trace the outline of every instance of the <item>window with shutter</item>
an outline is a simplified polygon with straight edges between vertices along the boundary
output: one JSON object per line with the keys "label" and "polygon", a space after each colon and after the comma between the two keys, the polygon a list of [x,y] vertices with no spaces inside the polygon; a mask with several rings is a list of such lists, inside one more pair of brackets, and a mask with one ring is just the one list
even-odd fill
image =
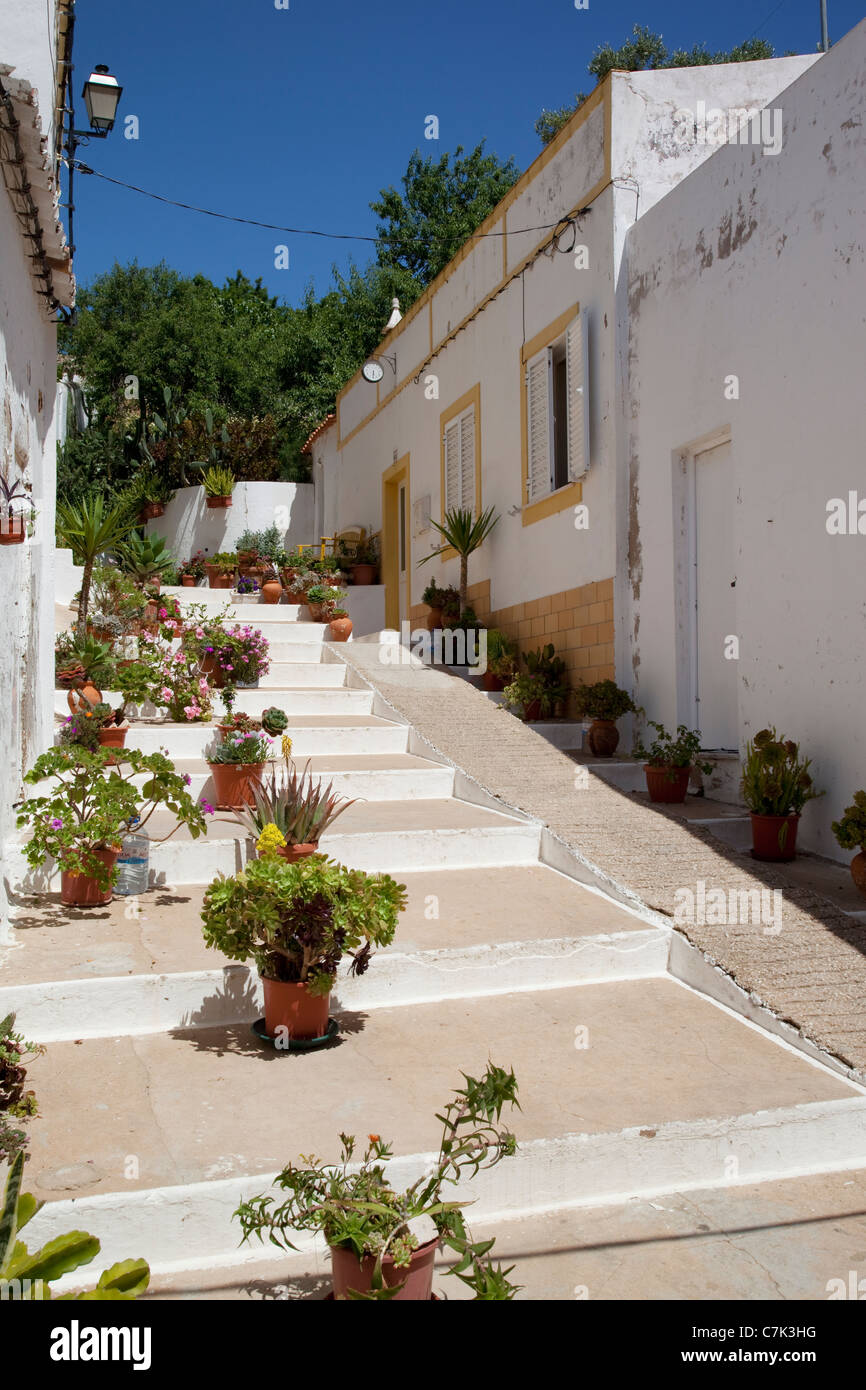
{"label": "window with shutter", "polygon": [[466,510],[474,511],[476,500],[475,457],[475,408],[470,408],[460,419],[461,507]]}
{"label": "window with shutter", "polygon": [[480,438],[481,416],[480,384],[477,384],[452,403],[440,417],[441,473],[441,502],[443,518],[447,511],[466,510],[477,516],[480,507]]}
{"label": "window with shutter", "polygon": [[551,467],[552,463],[551,428],[553,415],[551,395],[552,389],[551,348],[545,348],[527,364],[526,374],[527,428],[528,433],[527,468],[527,501],[532,502],[550,492],[552,488]]}
{"label": "window with shutter", "polygon": [[565,349],[567,384],[567,475],[570,482],[583,476],[589,465],[589,423],[587,377],[587,315],[585,310],[567,328]]}
{"label": "window with shutter", "polygon": [[460,462],[460,422],[457,418],[446,428],[444,437],[445,459],[445,497],[444,502],[445,510],[451,510],[460,505],[459,499],[461,494]]}

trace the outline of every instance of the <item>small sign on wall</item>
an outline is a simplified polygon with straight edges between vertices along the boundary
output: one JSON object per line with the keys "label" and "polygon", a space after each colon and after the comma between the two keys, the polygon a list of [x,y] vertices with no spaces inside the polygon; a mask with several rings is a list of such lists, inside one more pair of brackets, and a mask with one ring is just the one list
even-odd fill
{"label": "small sign on wall", "polygon": [[413,505],[413,533],[416,537],[430,530],[431,498],[429,494],[416,500]]}

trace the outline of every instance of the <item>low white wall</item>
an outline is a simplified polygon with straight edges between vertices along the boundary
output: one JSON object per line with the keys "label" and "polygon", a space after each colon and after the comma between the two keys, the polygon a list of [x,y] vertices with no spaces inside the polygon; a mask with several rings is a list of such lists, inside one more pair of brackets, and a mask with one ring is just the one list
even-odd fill
{"label": "low white wall", "polygon": [[353,637],[357,638],[378,632],[385,627],[385,590],[383,585],[356,586],[347,587],[342,605],[348,613],[353,625]]}
{"label": "low white wall", "polygon": [[146,533],[163,537],[172,553],[181,562],[200,550],[210,554],[235,549],[239,537],[246,530],[262,531],[276,525],[284,539],[286,549],[315,541],[313,485],[308,483],[260,482],[238,482],[234,489],[231,507],[224,509],[207,509],[204,491],[200,486],[179,489],[163,515],[147,524]]}

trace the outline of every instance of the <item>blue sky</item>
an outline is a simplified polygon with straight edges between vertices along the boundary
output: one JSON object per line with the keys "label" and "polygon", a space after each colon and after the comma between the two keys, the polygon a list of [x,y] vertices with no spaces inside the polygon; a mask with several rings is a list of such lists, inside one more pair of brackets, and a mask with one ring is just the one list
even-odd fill
{"label": "blue sky", "polygon": [[[819,0],[733,0],[710,8],[681,0],[659,0],[649,8],[626,0],[589,0],[589,9],[577,11],[573,0],[291,0],[289,9],[276,9],[274,0],[150,0],[140,5],[108,0],[78,0],[74,59],[78,128],[86,123],[80,89],[93,64],[105,61],[124,87],[120,113],[139,118],[139,140],[124,139],[122,119],[109,139],[80,147],[79,157],[110,176],[185,202],[283,225],[374,235],[376,221],[367,204],[389,183],[397,186],[413,148],[437,156],[486,137],[487,148],[525,168],[541,149],[533,125],[542,108],[561,105],[593,85],[585,66],[601,43],[622,44],[638,22],[662,34],[669,49],[704,42],[712,49],[727,48],[754,35],[771,41],[777,53],[815,51],[819,37]],[[76,276],[85,284],[116,260],[165,261],[185,273],[202,272],[219,283],[239,269],[290,303],[297,303],[311,280],[318,294],[327,289],[333,264],[364,263],[373,255],[370,244],[286,235],[225,223],[159,204],[94,178],[80,177],[76,191]],[[864,16],[864,0],[829,0],[830,40],[838,40]],[[276,270],[273,247],[283,241],[290,247],[290,267]],[[424,140],[424,120],[433,113],[440,121],[439,142]]]}

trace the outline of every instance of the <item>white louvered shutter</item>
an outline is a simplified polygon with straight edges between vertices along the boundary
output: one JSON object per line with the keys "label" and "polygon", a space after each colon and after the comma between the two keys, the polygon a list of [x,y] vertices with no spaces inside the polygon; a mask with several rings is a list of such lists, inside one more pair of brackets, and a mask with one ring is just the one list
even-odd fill
{"label": "white louvered shutter", "polygon": [[552,386],[551,349],[547,347],[527,364],[526,373],[527,417],[527,501],[532,502],[552,491],[551,467],[552,463],[551,426],[553,415],[551,397]]}
{"label": "white louvered shutter", "polygon": [[584,311],[570,323],[566,333],[567,425],[567,446],[568,477],[571,482],[582,477],[589,467],[589,412],[587,332],[587,313]]}
{"label": "white louvered shutter", "polygon": [[449,424],[445,431],[444,447],[445,451],[445,511],[452,510],[460,505],[461,488],[460,471],[460,422],[458,418]]}
{"label": "white louvered shutter", "polygon": [[460,418],[460,433],[461,508],[474,512],[476,497],[475,466],[475,410],[472,406]]}

